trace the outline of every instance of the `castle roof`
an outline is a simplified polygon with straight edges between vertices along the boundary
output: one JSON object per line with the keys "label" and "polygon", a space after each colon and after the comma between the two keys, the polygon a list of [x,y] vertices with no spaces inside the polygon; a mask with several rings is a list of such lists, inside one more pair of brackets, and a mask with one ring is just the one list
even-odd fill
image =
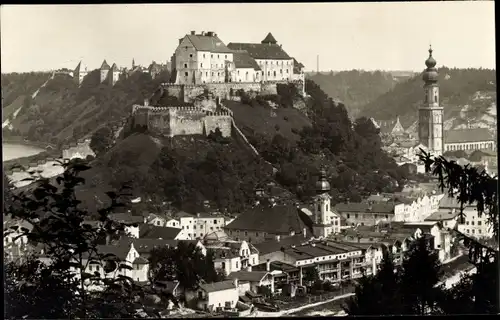
{"label": "castle roof", "polygon": [[277,41],[271,33],[269,32],[265,38],[265,39],[260,42],[263,44],[277,44]]}
{"label": "castle roof", "polygon": [[274,44],[267,44],[260,43],[262,44],[248,43],[229,43],[228,48],[235,50],[243,50],[247,51],[252,58],[257,59],[264,59],[285,60],[291,59],[289,55],[282,49],[280,45]]}
{"label": "castle roof", "polygon": [[467,129],[449,130],[444,132],[444,143],[462,143],[473,142],[492,141],[494,140],[488,129],[484,128],[476,128],[472,129]]}
{"label": "castle roof", "polygon": [[112,68],[111,66],[111,71],[114,72],[118,72],[119,70],[116,64],[117,63],[113,63]]}
{"label": "castle roof", "polygon": [[294,62],[293,69],[293,73],[295,74],[299,74],[301,69],[304,68],[304,65],[296,60],[297,59],[293,58],[293,64]]}
{"label": "castle roof", "polygon": [[197,51],[206,51],[216,53],[233,53],[216,35],[195,35],[189,34],[185,36],[193,45]]}
{"label": "castle roof", "polygon": [[107,60],[104,60],[102,64],[100,69],[103,70],[109,70],[110,68],[109,64],[105,61]]}
{"label": "castle roof", "polygon": [[233,57],[236,69],[237,68],[252,68],[255,70],[260,71],[261,69],[255,60],[249,55],[247,51],[242,50],[238,50],[234,52]]}

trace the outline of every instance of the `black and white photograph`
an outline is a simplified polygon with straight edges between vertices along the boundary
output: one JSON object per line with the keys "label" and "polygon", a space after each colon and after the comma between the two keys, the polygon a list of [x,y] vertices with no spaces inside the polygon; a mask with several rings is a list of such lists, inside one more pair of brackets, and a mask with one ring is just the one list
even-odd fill
{"label": "black and white photograph", "polygon": [[397,2],[359,2],[88,4],[7,4],[0,6],[4,257],[4,319],[219,318],[488,315],[500,314],[499,277],[498,154],[495,1],[405,1]]}

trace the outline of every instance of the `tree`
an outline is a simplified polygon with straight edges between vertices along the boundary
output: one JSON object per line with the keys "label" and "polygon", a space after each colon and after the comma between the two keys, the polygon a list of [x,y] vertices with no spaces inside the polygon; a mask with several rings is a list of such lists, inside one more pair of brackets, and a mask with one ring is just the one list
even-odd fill
{"label": "tree", "polygon": [[400,293],[400,276],[398,272],[395,272],[395,267],[392,256],[388,250],[385,249],[383,259],[380,265],[380,269],[375,275],[367,276],[365,273],[356,286],[355,291],[355,296],[350,298],[343,307],[344,311],[350,315],[397,315],[402,314],[402,309]]}
{"label": "tree", "polygon": [[[125,225],[115,223],[108,218],[108,214],[115,208],[120,206],[120,197],[126,193],[107,192],[113,204],[98,211],[102,227],[93,226],[83,222],[91,217],[90,213],[80,207],[80,201],[76,198],[75,189],[86,181],[78,175],[89,168],[84,161],[75,160],[63,165],[64,173],[56,178],[54,184],[48,179],[33,177],[27,179],[35,180],[27,191],[14,192],[10,204],[5,211],[5,215],[11,219],[27,221],[32,225],[32,229],[21,228],[21,233],[15,237],[27,236],[29,242],[35,250],[34,257],[39,259],[41,249],[48,260],[45,265],[30,257],[19,263],[7,262],[7,292],[14,293],[9,299],[6,307],[7,317],[56,318],[72,316],[83,318],[118,316],[129,316],[133,313],[132,304],[137,289],[130,278],[122,276],[116,279],[101,279],[100,273],[90,274],[85,271],[89,264],[101,264],[104,259],[116,259],[115,255],[99,253],[98,247],[101,236],[123,230]],[[96,294],[88,294],[88,284],[97,282],[102,283],[104,287],[103,292]],[[117,304],[110,300],[102,297],[118,295],[123,304]],[[4,230],[4,235],[8,235],[13,230]],[[119,268],[130,268],[119,263]],[[65,302],[55,303],[62,297]]]}
{"label": "tree", "polygon": [[103,127],[98,130],[92,135],[90,143],[90,147],[95,153],[98,156],[106,152],[113,145],[114,139],[112,130],[108,127]]}
{"label": "tree", "polygon": [[[498,246],[492,247],[457,231],[459,241],[469,249],[469,261],[475,265],[476,270],[475,274],[466,276],[446,294],[441,304],[443,311],[449,313],[457,313],[494,314],[499,313],[498,284],[498,259],[499,255]],[[462,167],[453,161],[449,161],[442,157],[433,157],[421,149],[420,159],[425,163],[426,171],[438,177],[441,189],[446,190],[450,197],[455,197],[461,205],[459,219],[464,221],[463,209],[466,204],[475,204],[479,215],[486,214],[493,231],[493,238],[498,238],[498,227],[499,223],[498,212],[498,178],[489,176],[485,171],[480,172],[475,168],[468,165]],[[456,298],[464,302],[459,310],[450,308],[449,300]]]}
{"label": "tree", "polygon": [[304,273],[303,280],[310,284],[320,279],[319,274],[319,273],[316,266],[311,266],[313,267],[309,267],[305,268]]}
{"label": "tree", "polygon": [[442,287],[436,287],[440,279],[441,274],[440,269],[441,265],[437,254],[432,247],[432,244],[427,237],[423,236],[412,242],[408,251],[405,255],[402,268],[403,268],[401,279],[401,295],[403,302],[403,314],[412,314],[425,315],[431,313],[436,312],[438,298]]}

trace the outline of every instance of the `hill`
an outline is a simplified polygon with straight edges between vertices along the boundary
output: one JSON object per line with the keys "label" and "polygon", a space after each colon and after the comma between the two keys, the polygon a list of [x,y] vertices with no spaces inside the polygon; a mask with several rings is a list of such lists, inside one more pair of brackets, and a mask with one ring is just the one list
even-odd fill
{"label": "hill", "polygon": [[[442,67],[439,69],[440,103],[444,106],[445,116],[449,123],[445,124],[449,128],[460,126],[467,120],[474,122],[478,122],[493,109],[496,109],[496,77],[495,70],[485,69],[462,69]],[[399,83],[391,90],[365,105],[361,109],[360,115],[381,120],[395,119],[398,115],[405,129],[417,120],[419,106],[423,100],[423,82],[420,74],[405,82]]]}
{"label": "hill", "polygon": [[353,70],[349,71],[344,71],[324,73],[312,73],[307,75],[307,78],[313,81],[330,97],[336,101],[342,102],[346,107],[351,117],[357,117],[360,107],[372,101],[381,95],[391,90],[398,83],[399,79],[389,72],[382,72],[380,71],[370,72],[359,70]]}
{"label": "hill", "polygon": [[[132,104],[137,103],[142,103],[144,98],[149,96],[160,83],[171,77],[167,72],[152,80],[149,74],[137,72],[125,79],[120,80],[112,87],[106,84],[101,84],[99,78],[99,70],[93,70],[84,80],[79,88],[69,75],[57,74],[51,80],[50,75],[34,73],[20,75],[16,74],[10,74],[2,75],[2,91],[5,96],[3,107],[4,115],[4,120],[9,119],[10,125],[3,128],[3,136],[21,136],[31,141],[37,141],[58,144],[88,136],[100,127],[119,121],[128,115]],[[14,111],[18,112],[14,118]]]}

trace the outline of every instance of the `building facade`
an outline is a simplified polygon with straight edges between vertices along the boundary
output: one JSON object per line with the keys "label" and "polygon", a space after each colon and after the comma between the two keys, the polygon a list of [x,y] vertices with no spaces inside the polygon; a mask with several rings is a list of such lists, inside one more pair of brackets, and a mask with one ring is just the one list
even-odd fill
{"label": "building facade", "polygon": [[424,145],[431,154],[438,156],[442,155],[444,146],[443,139],[443,127],[444,109],[440,106],[439,101],[438,73],[436,67],[436,61],[432,55],[432,50],[430,47],[429,52],[429,57],[425,62],[427,69],[423,72],[424,88],[424,102],[419,109],[419,142]]}

